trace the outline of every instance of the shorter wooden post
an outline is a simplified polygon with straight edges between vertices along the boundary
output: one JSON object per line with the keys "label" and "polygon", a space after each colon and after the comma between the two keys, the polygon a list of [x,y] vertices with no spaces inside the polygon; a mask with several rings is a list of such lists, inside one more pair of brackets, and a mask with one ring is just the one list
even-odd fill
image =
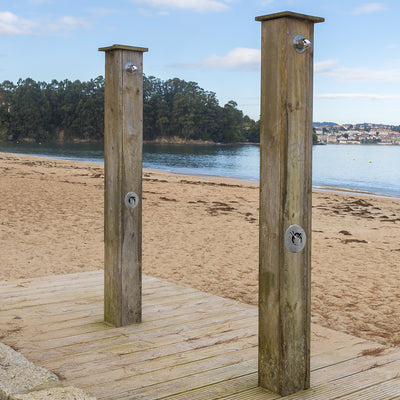
{"label": "shorter wooden post", "polygon": [[105,69],[105,120],[104,159],[105,181],[104,224],[105,257],[104,316],[106,322],[118,327],[141,322],[142,312],[142,160],[143,112],[143,53],[148,49],[136,47],[116,45],[98,49],[106,52]]}
{"label": "shorter wooden post", "polygon": [[259,290],[259,385],[283,396],[308,388],[310,383],[310,289],[311,255],[312,125],[313,39],[314,23],[324,21],[320,18],[288,12],[256,17],[262,27],[260,162],[260,229]]}

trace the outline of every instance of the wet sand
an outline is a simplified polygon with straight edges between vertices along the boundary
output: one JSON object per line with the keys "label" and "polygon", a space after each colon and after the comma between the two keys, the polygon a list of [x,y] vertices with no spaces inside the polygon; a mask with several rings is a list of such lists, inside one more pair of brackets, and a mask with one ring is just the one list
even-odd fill
{"label": "wet sand", "polygon": [[[258,292],[258,184],[226,179],[185,176],[145,170],[143,186],[143,273],[190,286],[225,297],[256,305]],[[317,324],[383,344],[394,346],[400,346],[400,198],[384,198],[345,193],[314,191],[313,196],[312,282],[312,321]],[[0,281],[102,269],[103,265],[103,169],[101,164],[76,162],[0,153]]]}

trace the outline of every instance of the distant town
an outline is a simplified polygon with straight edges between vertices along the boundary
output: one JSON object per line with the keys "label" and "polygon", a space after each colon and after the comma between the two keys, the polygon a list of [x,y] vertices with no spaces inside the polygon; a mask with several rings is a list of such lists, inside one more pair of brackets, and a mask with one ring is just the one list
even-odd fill
{"label": "distant town", "polygon": [[357,124],[345,124],[341,125],[331,122],[316,122],[313,124],[314,128],[314,133],[316,134],[318,144],[369,144],[392,145],[400,145],[400,126],[387,125],[367,123]]}

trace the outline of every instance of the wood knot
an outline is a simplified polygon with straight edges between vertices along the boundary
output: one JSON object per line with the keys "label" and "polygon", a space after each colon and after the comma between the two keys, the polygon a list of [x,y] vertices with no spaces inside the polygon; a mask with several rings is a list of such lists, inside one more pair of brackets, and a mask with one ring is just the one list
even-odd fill
{"label": "wood knot", "polygon": [[296,101],[295,104],[294,104],[290,102],[287,103],[287,109],[291,112],[293,112],[301,109],[301,106],[299,101]]}

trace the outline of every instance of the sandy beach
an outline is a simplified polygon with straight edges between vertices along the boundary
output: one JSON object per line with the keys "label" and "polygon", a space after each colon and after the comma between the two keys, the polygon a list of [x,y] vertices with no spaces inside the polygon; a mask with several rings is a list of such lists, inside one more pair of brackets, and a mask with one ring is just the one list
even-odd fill
{"label": "sandy beach", "polygon": [[[258,184],[226,179],[185,176],[145,170],[143,185],[143,273],[251,304],[256,305],[258,292]],[[400,346],[400,199],[321,191],[314,191],[313,196],[312,282],[312,321],[317,324],[390,346]],[[103,168],[101,164],[85,163],[0,153],[0,281],[103,269]]]}

